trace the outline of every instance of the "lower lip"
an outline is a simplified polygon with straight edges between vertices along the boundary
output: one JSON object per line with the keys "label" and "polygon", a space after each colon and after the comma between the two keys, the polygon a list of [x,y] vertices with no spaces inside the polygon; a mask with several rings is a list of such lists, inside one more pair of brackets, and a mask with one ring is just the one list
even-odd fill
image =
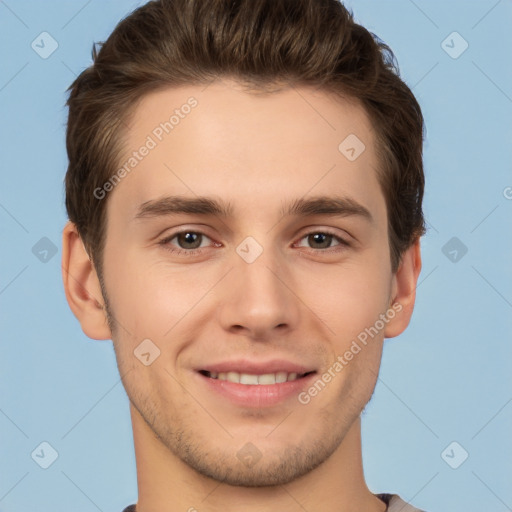
{"label": "lower lip", "polygon": [[230,382],[226,380],[214,379],[197,373],[203,382],[213,391],[228,399],[235,404],[240,406],[260,408],[265,407],[275,406],[292,397],[297,397],[309,384],[316,374],[311,374],[301,378],[291,381],[269,385],[248,385]]}

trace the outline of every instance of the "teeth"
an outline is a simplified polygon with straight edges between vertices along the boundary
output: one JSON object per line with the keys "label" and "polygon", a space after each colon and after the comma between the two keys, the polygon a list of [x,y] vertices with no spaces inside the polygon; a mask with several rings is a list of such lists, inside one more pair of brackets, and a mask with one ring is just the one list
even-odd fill
{"label": "teeth", "polygon": [[287,376],[289,375],[285,372],[277,372],[276,375],[275,379],[276,383],[282,383],[287,381]]}
{"label": "teeth", "polygon": [[238,381],[242,384],[253,385],[257,385],[258,383],[258,377],[257,375],[245,374],[241,373],[243,374],[240,374],[240,381]]}
{"label": "teeth", "polygon": [[275,384],[276,382],[276,375],[274,374],[264,374],[258,376],[258,383],[261,384],[268,385]]}
{"label": "teeth", "polygon": [[226,376],[226,380],[230,382],[239,383],[240,381],[240,374],[236,372],[227,372]]}
{"label": "teeth", "polygon": [[229,372],[210,372],[209,375],[210,378],[248,385],[272,385],[278,383],[283,383],[289,381],[293,381],[302,376],[294,372],[289,373],[285,372],[281,372],[257,375],[252,374],[240,373],[231,371]]}

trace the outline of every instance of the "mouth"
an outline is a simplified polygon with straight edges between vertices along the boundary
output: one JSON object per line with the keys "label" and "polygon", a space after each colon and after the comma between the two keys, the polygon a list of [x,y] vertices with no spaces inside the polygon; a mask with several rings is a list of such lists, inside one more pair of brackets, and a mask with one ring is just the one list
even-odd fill
{"label": "mouth", "polygon": [[195,374],[199,379],[199,384],[210,399],[228,403],[237,407],[252,408],[268,408],[297,400],[298,394],[309,386],[317,371],[307,367],[280,360],[261,362],[242,360],[216,364],[200,369],[196,369]]}
{"label": "mouth", "polygon": [[272,385],[295,381],[302,379],[317,372],[311,371],[302,373],[281,371],[273,373],[256,374],[246,373],[242,373],[234,371],[222,372],[216,372],[204,370],[200,370],[199,373],[204,376],[212,379],[251,386],[262,385]]}

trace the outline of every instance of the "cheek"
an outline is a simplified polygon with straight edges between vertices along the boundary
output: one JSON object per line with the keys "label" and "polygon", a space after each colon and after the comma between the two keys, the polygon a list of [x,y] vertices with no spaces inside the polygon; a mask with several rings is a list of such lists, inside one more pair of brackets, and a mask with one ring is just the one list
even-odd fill
{"label": "cheek", "polygon": [[109,296],[114,314],[135,340],[150,338],[158,344],[172,334],[172,330],[176,324],[185,318],[214,284],[218,280],[212,271],[196,269],[192,265],[172,266],[160,261],[155,263],[149,262],[135,253],[125,258],[123,262],[109,267],[107,287],[110,291]]}
{"label": "cheek", "polygon": [[385,312],[388,306],[388,299],[390,292],[390,276],[383,270],[382,265],[377,262],[372,265],[362,264],[357,264],[341,267],[336,270],[325,275],[322,280],[317,279],[305,294],[313,299],[318,316],[328,325],[336,338],[345,341],[354,339],[361,331],[373,325],[381,313]]}

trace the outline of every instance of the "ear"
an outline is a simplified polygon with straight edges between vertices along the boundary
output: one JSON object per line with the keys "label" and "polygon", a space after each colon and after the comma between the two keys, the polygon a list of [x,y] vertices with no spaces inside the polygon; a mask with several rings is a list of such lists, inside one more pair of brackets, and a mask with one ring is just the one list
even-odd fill
{"label": "ear", "polygon": [[396,314],[387,324],[384,333],[384,338],[391,338],[399,335],[405,330],[410,321],[414,307],[415,301],[417,282],[421,269],[421,263],[420,240],[418,239],[410,248],[403,253],[401,262],[399,268],[393,278],[391,300],[389,307],[394,310]]}
{"label": "ear", "polygon": [[62,247],[62,274],[66,298],[71,310],[79,321],[83,331],[89,338],[100,340],[111,339],[111,334],[108,324],[99,281],[96,271],[84,247],[75,225],[68,221],[63,230]]}

